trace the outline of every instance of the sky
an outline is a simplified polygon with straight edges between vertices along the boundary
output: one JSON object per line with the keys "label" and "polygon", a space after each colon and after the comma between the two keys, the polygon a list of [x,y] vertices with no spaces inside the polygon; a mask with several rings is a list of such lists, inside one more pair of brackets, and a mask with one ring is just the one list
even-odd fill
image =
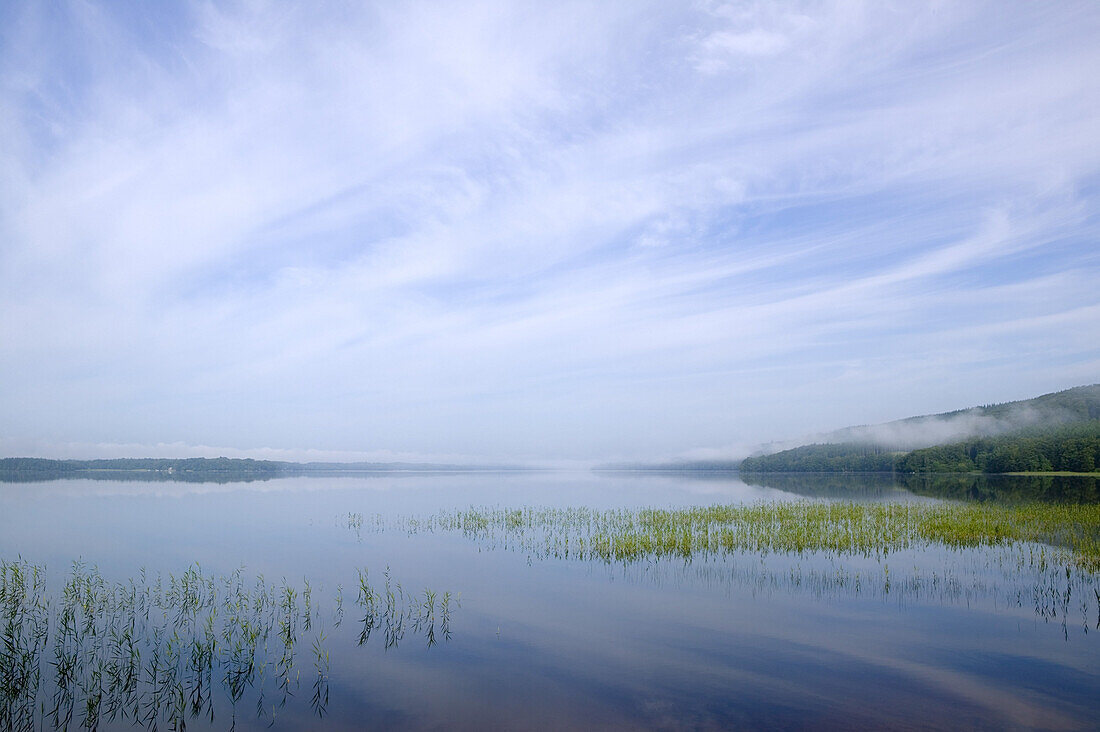
{"label": "sky", "polygon": [[758,444],[841,427],[1018,399],[1100,380],[1100,4],[1093,2],[626,2],[181,3],[0,3],[0,454],[73,457],[226,455],[294,459],[582,461],[741,456]]}

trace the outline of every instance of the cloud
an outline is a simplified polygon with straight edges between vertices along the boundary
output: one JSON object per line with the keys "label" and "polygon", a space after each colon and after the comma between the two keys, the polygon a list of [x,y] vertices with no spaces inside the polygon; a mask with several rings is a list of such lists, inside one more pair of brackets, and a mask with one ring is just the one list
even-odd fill
{"label": "cloud", "polygon": [[1097,137],[1097,12],[1086,4],[1051,9],[939,6],[716,4],[698,8],[643,3],[411,5],[371,8],[333,3],[309,10],[253,3],[125,9],[91,3],[75,7],[5,7],[0,63],[0,435],[37,444],[172,444],[517,457],[648,457],[1018,397],[1072,385],[1100,354],[1087,335],[1097,329]]}
{"label": "cloud", "polygon": [[789,46],[789,39],[784,35],[757,28],[743,33],[733,33],[726,31],[719,31],[711,34],[702,41],[701,53],[696,68],[703,73],[717,73],[728,69],[732,59],[741,56],[770,56],[781,52]]}

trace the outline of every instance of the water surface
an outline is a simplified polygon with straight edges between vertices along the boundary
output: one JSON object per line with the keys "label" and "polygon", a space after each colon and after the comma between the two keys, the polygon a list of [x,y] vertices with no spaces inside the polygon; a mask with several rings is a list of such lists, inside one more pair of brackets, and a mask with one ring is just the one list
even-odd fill
{"label": "water surface", "polygon": [[[75,558],[96,567],[107,586],[142,576],[178,579],[194,565],[207,578],[241,577],[297,592],[295,664],[299,679],[285,703],[271,691],[275,660],[267,673],[264,705],[257,715],[258,679],[237,703],[235,725],[242,728],[300,728],[668,728],[909,726],[1092,729],[1100,709],[1100,635],[1095,576],[1075,573],[1072,580],[1018,563],[1019,548],[953,549],[929,546],[883,557],[738,553],[617,563],[542,555],[517,541],[446,530],[415,530],[418,520],[471,507],[581,507],[611,509],[789,501],[1095,500],[1095,481],[949,479],[900,481],[890,476],[733,476],[725,474],[511,472],[300,477],[241,483],[68,480],[0,484],[0,557],[46,566],[48,591],[59,593]],[[360,645],[362,611],[355,592],[363,570],[381,598],[387,574],[407,597],[408,624],[395,644],[380,629]],[[228,729],[234,709],[215,668],[212,702],[187,723],[194,728]],[[446,634],[413,627],[426,591],[454,596]],[[310,698],[315,675],[313,646],[323,631],[328,699],[321,719]],[[312,605],[308,632],[302,625],[301,591],[308,581]],[[99,727],[131,728],[132,720],[118,715]]]}

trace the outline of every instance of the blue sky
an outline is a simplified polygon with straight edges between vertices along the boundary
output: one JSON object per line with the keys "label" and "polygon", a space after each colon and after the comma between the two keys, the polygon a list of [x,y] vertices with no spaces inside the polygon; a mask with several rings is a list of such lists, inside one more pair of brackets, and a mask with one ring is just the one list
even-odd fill
{"label": "blue sky", "polygon": [[282,458],[584,460],[739,456],[758,443],[840,427],[1020,398],[1100,380],[1100,6],[1095,3],[645,3],[616,3],[4,3],[0,18],[0,453],[65,457],[226,454]]}

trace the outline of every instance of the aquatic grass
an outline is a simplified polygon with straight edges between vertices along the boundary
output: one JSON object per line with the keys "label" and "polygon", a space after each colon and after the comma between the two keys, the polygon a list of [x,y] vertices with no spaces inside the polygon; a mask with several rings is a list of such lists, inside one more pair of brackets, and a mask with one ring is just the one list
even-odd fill
{"label": "aquatic grass", "polygon": [[311,707],[319,718],[323,718],[326,713],[329,701],[329,652],[324,648],[325,634],[322,630],[313,644],[314,666],[316,673],[313,688],[313,695],[311,699]]}
{"label": "aquatic grass", "polygon": [[[190,719],[202,718],[212,724],[220,707],[228,701],[231,727],[236,725],[238,704],[251,692],[259,715],[271,717],[295,695],[301,674],[296,651],[315,622],[321,626],[312,640],[314,681],[311,708],[320,717],[326,714],[329,701],[329,658],[321,608],[307,579],[300,588],[285,581],[274,585],[258,575],[253,585],[246,584],[240,569],[223,577],[206,572],[196,563],[181,573],[149,579],[143,568],[138,578],[111,584],[94,567],[76,561],[56,597],[47,591],[45,568],[19,559],[0,562],[0,730],[31,730],[45,727],[94,729],[126,723],[153,729],[184,729]],[[434,610],[406,593],[386,569],[388,605],[373,621],[387,629],[387,649],[396,646],[408,626],[423,631],[429,646],[434,645]],[[379,594],[368,586],[369,598]],[[339,589],[338,613],[343,613]]]}
{"label": "aquatic grass", "polygon": [[456,531],[492,547],[518,548],[538,556],[626,562],[665,557],[690,558],[734,552],[763,554],[817,552],[845,555],[878,556],[916,547],[939,545],[957,549],[1013,545],[1042,545],[1051,551],[1039,554],[1035,561],[1057,561],[1091,572],[1100,571],[1100,504],[1030,504],[1026,505],[821,502],[791,502],[688,507],[596,510],[585,508],[477,508],[395,520],[397,526],[411,533],[426,531]]}
{"label": "aquatic grass", "polygon": [[406,591],[399,582],[393,579],[389,567],[383,573],[384,585],[379,589],[371,584],[366,570],[359,570],[359,589],[356,602],[362,614],[359,645],[366,643],[375,629],[381,629],[384,636],[384,645],[386,649],[397,647],[404,637],[408,628],[424,638],[429,649],[437,643],[436,630],[438,626],[445,640],[451,640],[450,623],[453,609],[460,606],[460,598],[446,591],[441,595],[436,591],[427,588],[418,594]]}
{"label": "aquatic grass", "polygon": [[[1058,620],[1068,637],[1070,610],[1079,611],[1083,630],[1100,629],[1100,565],[1097,538],[1100,534],[1100,509],[1098,505],[808,502],[719,505],[673,508],[594,509],[586,507],[478,507],[410,517],[371,517],[350,513],[350,526],[403,531],[411,537],[427,532],[454,532],[471,539],[479,551],[499,549],[527,554],[527,559],[596,562],[611,566],[638,567],[642,577],[655,578],[653,569],[668,566],[713,566],[722,570],[749,560],[751,574],[768,575],[772,567],[795,562],[783,584],[787,591],[812,590],[818,597],[828,589],[845,594],[943,602],[990,600],[996,605],[1032,608],[1043,621]],[[955,567],[963,561],[974,565],[960,575]],[[832,572],[821,575],[813,566],[832,565]],[[926,565],[922,555],[934,557],[931,572]]]}

